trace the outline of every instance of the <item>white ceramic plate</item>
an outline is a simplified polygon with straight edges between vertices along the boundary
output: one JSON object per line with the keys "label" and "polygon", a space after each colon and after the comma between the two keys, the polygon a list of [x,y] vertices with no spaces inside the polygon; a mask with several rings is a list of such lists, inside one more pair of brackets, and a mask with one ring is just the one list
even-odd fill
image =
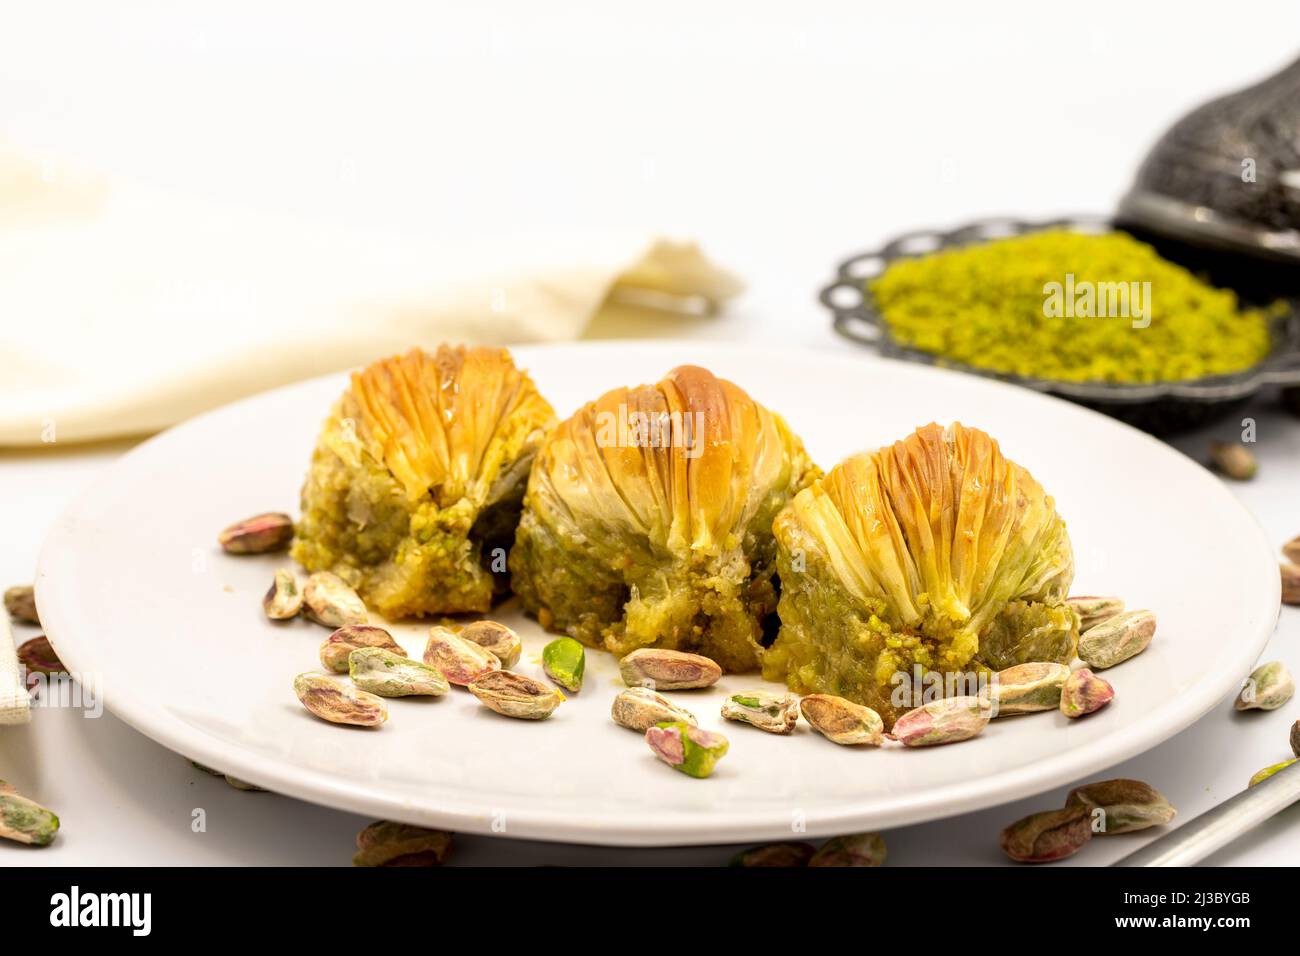
{"label": "white ceramic plate", "polygon": [[[61,658],[73,673],[97,675],[107,707],[138,730],[188,757],[287,795],[385,818],[512,837],[626,845],[733,842],[884,828],[950,815],[1022,797],[1096,773],[1163,741],[1225,699],[1249,670],[1277,621],[1280,585],[1271,546],[1252,518],[1216,478],[1161,442],[1080,407],[980,378],[878,359],[694,344],[600,343],[515,350],[561,416],[614,385],[654,381],[677,363],[705,364],[783,414],[825,468],[849,453],[893,441],[923,422],[958,420],[988,431],[1055,496],[1077,549],[1076,593],[1116,593],[1159,614],[1159,633],[1147,652],[1106,673],[1118,690],[1114,704],[1085,720],[1069,721],[1057,713],[994,721],[980,738],[955,746],[920,750],[839,748],[801,724],[790,738],[727,723],[731,752],[707,781],[686,777],[657,762],[637,735],[610,722],[609,703],[621,686],[613,658],[590,651],[586,685],[543,724],[495,716],[458,689],[442,699],[391,702],[389,722],[378,732],[338,727],[308,716],[290,689],[295,674],[318,669],[317,649],[327,630],[304,621],[277,626],[264,618],[259,601],[283,556],[230,557],[215,547],[215,535],[229,522],[263,510],[296,511],[297,495],[319,424],[346,381],[338,375],[273,391],[199,417],[140,446],[117,463],[58,521],[42,553],[37,588],[40,615]],[[724,695],[758,684],[752,676],[727,676],[714,689],[673,694],[710,729],[725,729],[717,711]],[[518,670],[538,676],[543,632],[508,604],[497,616],[523,632],[527,648]],[[399,641],[418,652],[425,628],[396,624]]]}

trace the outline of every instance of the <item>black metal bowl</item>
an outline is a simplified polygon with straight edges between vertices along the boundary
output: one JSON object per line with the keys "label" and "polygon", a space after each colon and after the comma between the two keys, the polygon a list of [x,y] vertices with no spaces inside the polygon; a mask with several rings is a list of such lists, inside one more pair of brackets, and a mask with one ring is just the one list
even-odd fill
{"label": "black metal bowl", "polygon": [[1054,228],[1099,233],[1117,230],[1114,221],[1105,217],[1073,216],[1044,221],[1026,221],[1008,218],[980,220],[949,231],[919,231],[900,236],[878,250],[853,256],[840,263],[835,280],[820,291],[820,300],[833,314],[834,328],[847,339],[876,348],[884,356],[955,369],[1016,384],[1069,399],[1104,412],[1155,434],[1169,434],[1198,426],[1233,412],[1267,385],[1300,385],[1300,304],[1292,299],[1290,313],[1275,320],[1271,329],[1273,344],[1269,355],[1258,364],[1242,372],[1190,380],[1137,384],[1098,382],[1068,382],[1000,373],[953,361],[901,345],[891,335],[867,289],[867,283],[898,259],[919,257],[936,251]]}

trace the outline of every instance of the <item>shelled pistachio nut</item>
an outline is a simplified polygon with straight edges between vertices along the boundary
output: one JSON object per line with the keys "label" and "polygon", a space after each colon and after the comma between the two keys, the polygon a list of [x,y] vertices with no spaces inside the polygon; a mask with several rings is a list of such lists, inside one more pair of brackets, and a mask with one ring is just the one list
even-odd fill
{"label": "shelled pistachio nut", "polygon": [[349,655],[358,648],[367,647],[381,648],[396,654],[405,655],[405,652],[388,631],[381,627],[363,624],[353,624],[340,627],[331,633],[321,645],[319,653],[320,661],[325,668],[337,673],[349,673]]}
{"label": "shelled pistachio nut", "polygon": [[449,684],[442,674],[433,667],[411,660],[406,656],[381,647],[359,647],[350,653],[348,659],[348,673],[354,685],[364,691],[386,698],[414,696],[441,696],[449,690]]}
{"label": "shelled pistachio nut", "polygon": [[35,624],[39,626],[40,622],[37,612],[34,595],[34,587],[30,585],[12,586],[5,590],[3,598],[5,609],[13,619],[25,623]]}
{"label": "shelled pistachio nut", "polygon": [[660,722],[683,722],[693,726],[697,724],[695,716],[683,708],[677,706],[650,688],[634,687],[623,691],[616,696],[611,707],[611,717],[618,725],[643,733]]}
{"label": "shelled pistachio nut", "polygon": [[1211,462],[1215,469],[1224,476],[1237,481],[1246,481],[1254,478],[1258,470],[1258,463],[1253,453],[1242,444],[1233,442],[1212,442],[1210,448]]}
{"label": "shelled pistachio nut", "polygon": [[806,866],[816,850],[811,844],[800,842],[789,842],[753,847],[738,853],[732,857],[728,865],[732,867],[753,868],[794,868]]}
{"label": "shelled pistachio nut", "polygon": [[294,691],[306,709],[318,718],[333,723],[368,727],[379,726],[387,720],[388,715],[385,701],[377,696],[357,689],[325,676],[312,673],[303,673],[294,679]]}
{"label": "shelled pistachio nut", "polygon": [[1300,564],[1287,561],[1280,564],[1281,584],[1281,602],[1290,605],[1300,605]]}
{"label": "shelled pistachio nut", "polygon": [[497,622],[484,620],[471,623],[458,632],[458,637],[476,644],[487,650],[497,658],[503,668],[510,668],[520,660],[523,645],[517,634],[510,628]]}
{"label": "shelled pistachio nut", "polygon": [[1169,823],[1176,816],[1176,810],[1158,790],[1141,781],[1122,778],[1091,783],[1075,788],[1067,795],[1066,807],[1079,805],[1087,808],[1090,813],[1090,827],[1095,834],[1112,835],[1136,831]]}
{"label": "shelled pistachio nut", "polygon": [[898,718],[888,736],[910,747],[933,746],[963,741],[978,735],[989,722],[991,709],[988,702],[977,696],[962,696],[941,699],[907,712]]}
{"label": "shelled pistachio nut", "polygon": [[721,668],[712,660],[703,656],[679,651],[655,648],[643,648],[632,652],[621,659],[619,663],[620,674],[627,687],[646,686],[659,690],[693,689],[711,686],[721,677]]}
{"label": "shelled pistachio nut", "polygon": [[265,789],[251,783],[224,773],[223,777],[227,784],[235,789],[247,792],[267,792]]}
{"label": "shelled pistachio nut", "polygon": [[423,867],[440,865],[445,859],[451,847],[452,835],[446,831],[430,829],[393,821],[378,821],[366,827],[357,836],[357,851],[352,860],[354,867]]}
{"label": "shelled pistachio nut", "polygon": [[1294,680],[1285,664],[1280,661],[1272,661],[1261,665],[1255,669],[1245,681],[1235,703],[1235,708],[1239,711],[1255,709],[1269,711],[1277,709],[1286,703],[1293,697],[1295,690]]}
{"label": "shelled pistachio nut", "polygon": [[1297,757],[1300,757],[1300,720],[1297,720],[1292,726],[1289,739],[1290,745],[1293,752]]}
{"label": "shelled pistachio nut", "polygon": [[1125,604],[1121,598],[1110,596],[1070,596],[1066,603],[1078,614],[1080,632],[1124,612]]}
{"label": "shelled pistachio nut", "polygon": [[1288,561],[1295,562],[1300,562],[1300,536],[1296,536],[1284,544],[1281,549],[1282,554]]}
{"label": "shelled pistachio nut", "polygon": [[885,840],[878,833],[860,833],[834,837],[819,848],[808,863],[809,867],[878,867],[884,865],[887,855]]}
{"label": "shelled pistachio nut", "polygon": [[1060,710],[1067,718],[1078,718],[1094,712],[1107,705],[1114,697],[1115,692],[1111,684],[1087,668],[1082,668],[1070,674],[1062,688],[1060,703]]}
{"label": "shelled pistachio nut", "polygon": [[46,846],[53,840],[59,828],[59,819],[52,811],[17,793],[12,788],[0,781],[0,838],[34,846]]}
{"label": "shelled pistachio nut", "polygon": [[548,643],[543,649],[542,656],[543,670],[550,679],[567,690],[576,693],[581,690],[585,669],[585,650],[582,644],[572,638],[562,637]]}
{"label": "shelled pistachio nut", "polygon": [[330,572],[316,572],[309,577],[303,590],[303,596],[307,617],[327,627],[337,628],[349,625],[359,625],[368,623],[368,613],[364,603],[357,593],[338,576]]}
{"label": "shelled pistachio nut", "polygon": [[792,732],[798,720],[799,706],[797,699],[792,694],[778,694],[760,690],[751,690],[728,696],[721,705],[721,716],[726,719],[748,724],[770,733],[786,735]]}
{"label": "shelled pistachio nut", "polygon": [[1093,834],[1089,808],[1081,804],[1072,804],[1063,809],[1043,812],[1030,815],[1004,829],[1000,837],[1000,845],[1004,853],[1016,862],[1035,863],[1052,862],[1073,855],[1091,839]]}
{"label": "shelled pistachio nut", "polygon": [[296,575],[290,568],[276,570],[271,586],[263,597],[263,607],[268,619],[280,621],[296,617],[302,609],[304,602],[303,592]]}
{"label": "shelled pistachio nut", "polygon": [[1252,787],[1260,783],[1269,778],[1281,770],[1297,762],[1297,758],[1292,758],[1267,767],[1253,775],[1250,780],[1248,786]]}
{"label": "shelled pistachio nut", "polygon": [[834,743],[848,746],[857,745],[879,746],[883,741],[884,724],[879,714],[870,708],[837,696],[825,694],[812,694],[802,698],[799,705],[803,716],[812,727]]}
{"label": "shelled pistachio nut", "polygon": [[1008,716],[1057,709],[1060,705],[1062,689],[1070,675],[1070,668],[1063,664],[1047,662],[1029,662],[1005,669],[994,675],[992,686],[992,698],[996,716]]}
{"label": "shelled pistachio nut", "polygon": [[282,550],[288,546],[294,534],[293,520],[286,513],[274,512],[259,514],[231,525],[221,531],[217,540],[225,552],[232,554],[260,554]]}
{"label": "shelled pistachio nut", "polygon": [[679,772],[698,778],[704,778],[712,775],[717,763],[728,751],[729,743],[726,737],[719,733],[706,731],[681,721],[660,723],[646,730],[645,741],[657,758]]}
{"label": "shelled pistachio nut", "polygon": [[480,676],[467,685],[473,695],[493,711],[508,717],[532,720],[540,720],[549,717],[566,698],[560,691],[531,678],[508,671],[494,670]]}
{"label": "shelled pistachio nut", "polygon": [[1153,612],[1146,610],[1137,610],[1117,615],[1084,631],[1079,638],[1078,655],[1090,668],[1101,669],[1112,667],[1144,651],[1150,643],[1156,631],[1156,618]]}
{"label": "shelled pistachio nut", "polygon": [[423,656],[423,663],[437,669],[451,684],[466,686],[487,673],[500,670],[502,665],[497,657],[479,644],[464,639],[445,627],[435,625],[430,630]]}
{"label": "shelled pistachio nut", "polygon": [[65,667],[54,651],[47,637],[42,635],[26,641],[17,648],[17,657],[28,673],[39,673],[48,675],[63,674],[67,672]]}

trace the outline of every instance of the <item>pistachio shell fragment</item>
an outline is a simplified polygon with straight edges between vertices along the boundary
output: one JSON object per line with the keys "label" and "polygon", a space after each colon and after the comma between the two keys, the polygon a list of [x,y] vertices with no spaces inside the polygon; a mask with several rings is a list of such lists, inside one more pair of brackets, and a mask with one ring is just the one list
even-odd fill
{"label": "pistachio shell fragment", "polygon": [[907,712],[897,719],[889,737],[911,747],[941,745],[967,740],[979,734],[990,720],[990,708],[986,701],[977,696],[962,696],[941,699]]}
{"label": "pistachio shell fragment", "polygon": [[231,525],[220,532],[217,540],[225,552],[232,554],[259,554],[282,550],[288,546],[294,534],[293,521],[286,513],[273,512],[260,514]]}
{"label": "pistachio shell fragment", "polygon": [[721,716],[726,719],[749,724],[767,732],[786,735],[792,732],[798,720],[799,708],[797,699],[792,694],[777,694],[761,690],[753,690],[731,695],[721,705]]}
{"label": "pistachio shell fragment", "polygon": [[887,854],[886,843],[878,833],[861,833],[834,837],[821,846],[807,865],[811,867],[878,867],[884,865]]}
{"label": "pistachio shell fragment", "polygon": [[1141,781],[1121,778],[1087,784],[1073,789],[1067,797],[1066,806],[1084,806],[1090,813],[1090,829],[1105,836],[1136,831],[1169,823],[1176,816],[1176,810],[1158,790]]}
{"label": "pistachio shell fragment", "polygon": [[331,572],[316,572],[309,577],[303,591],[304,603],[308,617],[325,626],[337,628],[349,625],[367,624],[368,613],[362,600],[357,593],[340,578]]}
{"label": "pistachio shell fragment", "polygon": [[393,821],[376,821],[360,832],[357,837],[358,852],[353,857],[353,865],[360,867],[424,867],[441,865],[450,850],[452,835],[446,831],[430,829]]}
{"label": "pistachio shell fragment", "polygon": [[581,643],[572,638],[562,637],[550,642],[544,647],[542,655],[543,670],[549,678],[567,690],[576,693],[581,690],[585,669],[585,649]]}
{"label": "pistachio shell fragment", "polygon": [[480,676],[467,685],[470,692],[491,710],[508,717],[532,720],[540,720],[549,717],[566,698],[561,692],[529,677],[508,671],[494,670]]}
{"label": "pistachio shell fragment", "polygon": [[1075,610],[1080,622],[1080,632],[1087,629],[1122,612],[1125,606],[1124,601],[1118,597],[1108,596],[1073,596],[1068,598],[1066,603]]}
{"label": "pistachio shell fragment", "polygon": [[0,781],[0,838],[34,846],[46,846],[53,840],[59,828],[59,819],[52,811],[17,793],[12,788]]}
{"label": "pistachio shell fragment", "polygon": [[1269,711],[1276,709],[1289,701],[1295,693],[1295,682],[1285,664],[1279,660],[1262,664],[1254,670],[1246,680],[1235,702],[1235,708],[1239,711],[1255,709]]}
{"label": "pistachio shell fragment", "polygon": [[1297,762],[1297,758],[1293,758],[1270,766],[1256,773],[1250,780],[1248,786],[1253,787],[1274,775],[1283,769]]}
{"label": "pistachio shell fragment", "polygon": [[476,643],[464,639],[445,627],[435,626],[430,630],[423,656],[424,663],[437,669],[451,684],[466,686],[487,673],[501,669],[501,661],[488,650]]}
{"label": "pistachio shell fragment", "polygon": [[26,641],[17,648],[17,655],[20,662],[29,674],[34,673],[53,675],[67,673],[66,668],[55,653],[47,637],[39,636]]}
{"label": "pistachio shell fragment", "polygon": [[1087,668],[1082,668],[1070,674],[1061,691],[1060,710],[1067,718],[1078,718],[1099,710],[1112,700],[1115,692],[1111,684]]}
{"label": "pistachio shell fragment", "polygon": [[994,716],[1006,716],[1057,709],[1060,704],[1063,687],[1070,676],[1070,668],[1064,664],[1045,662],[1030,662],[1002,670],[995,675],[992,684],[992,699],[995,709]]}
{"label": "pistachio shell fragment", "polygon": [[645,739],[648,745],[657,758],[680,772],[696,778],[704,778],[711,775],[717,763],[728,751],[729,743],[725,735],[704,730],[681,721],[660,723],[646,730]]}
{"label": "pistachio shell fragment", "polygon": [[804,717],[812,727],[834,743],[848,746],[857,745],[879,746],[883,741],[884,723],[878,713],[870,708],[837,696],[825,694],[812,694],[802,698],[799,706]]}
{"label": "pistachio shell fragment", "polygon": [[1156,618],[1153,612],[1145,609],[1120,614],[1090,628],[1080,635],[1078,647],[1078,656],[1093,669],[1104,669],[1117,665],[1143,651],[1150,643],[1156,631]]}
{"label": "pistachio shell fragment", "polygon": [[405,652],[388,631],[381,627],[363,624],[353,624],[340,627],[330,634],[320,647],[319,655],[321,663],[326,669],[338,673],[349,673],[349,657],[353,651],[365,647],[380,648],[405,657]]}
{"label": "pistachio shell fragment", "polygon": [[1017,862],[1034,863],[1052,862],[1073,855],[1091,839],[1093,833],[1090,823],[1090,809],[1082,804],[1074,804],[1062,809],[1033,814],[1007,827],[1000,836],[1000,845],[1005,854]]}
{"label": "pistachio shell fragment", "polygon": [[299,585],[296,574],[290,569],[280,569],[275,572],[273,582],[263,598],[263,608],[268,618],[279,621],[296,617],[302,609],[304,602],[303,592]]}
{"label": "pistachio shell fragment", "polygon": [[695,716],[683,708],[677,706],[650,688],[634,687],[623,691],[616,696],[611,708],[611,717],[618,725],[643,733],[660,722],[682,722],[693,726],[697,724]]}
{"label": "pistachio shell fragment", "polygon": [[31,584],[9,587],[4,593],[3,599],[6,610],[13,619],[21,622],[40,625],[34,597],[34,588]]}
{"label": "pistachio shell fragment", "polygon": [[326,676],[305,672],[294,679],[294,691],[307,710],[320,719],[333,723],[368,727],[379,726],[388,719],[386,702],[377,696],[341,683]]}
{"label": "pistachio shell fragment", "polygon": [[522,653],[522,642],[511,628],[494,621],[477,621],[466,626],[458,633],[461,638],[479,645],[487,650],[497,658],[503,668],[509,668],[518,662]]}
{"label": "pistachio shell fragment", "polygon": [[348,659],[348,673],[355,686],[364,691],[386,698],[413,696],[441,696],[449,690],[449,683],[438,670],[381,647],[360,647],[350,653]]}
{"label": "pistachio shell fragment", "polygon": [[623,657],[619,662],[620,674],[625,684],[630,687],[645,686],[660,690],[690,689],[712,686],[721,676],[721,668],[712,660],[703,656],[679,651],[655,648],[641,648]]}
{"label": "pistachio shell fragment", "polygon": [[788,842],[755,847],[742,851],[733,856],[729,863],[730,867],[759,868],[782,868],[805,867],[815,851],[811,844],[802,842]]}
{"label": "pistachio shell fragment", "polygon": [[1233,480],[1242,481],[1253,479],[1258,472],[1258,463],[1253,453],[1242,444],[1227,442],[1212,442],[1210,448],[1211,463],[1216,470],[1224,476]]}
{"label": "pistachio shell fragment", "polygon": [[1290,605],[1300,605],[1300,563],[1282,562],[1280,566],[1281,580],[1281,602]]}

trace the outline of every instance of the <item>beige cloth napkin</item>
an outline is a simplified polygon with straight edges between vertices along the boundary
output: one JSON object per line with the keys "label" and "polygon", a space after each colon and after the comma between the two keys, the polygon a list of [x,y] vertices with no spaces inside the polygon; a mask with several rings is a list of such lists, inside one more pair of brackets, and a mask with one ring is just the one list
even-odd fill
{"label": "beige cloth napkin", "polygon": [[24,724],[30,720],[30,697],[24,685],[22,669],[17,658],[15,643],[7,614],[0,610],[0,725]]}
{"label": "beige cloth napkin", "polygon": [[445,341],[501,344],[574,338],[603,306],[659,311],[712,311],[741,290],[740,282],[708,261],[695,245],[646,236],[532,235],[442,244],[390,235],[368,235],[251,210],[235,209],[32,159],[0,144],[0,446],[86,440],[151,432],[208,408],[275,385],[357,365],[386,354]]}

